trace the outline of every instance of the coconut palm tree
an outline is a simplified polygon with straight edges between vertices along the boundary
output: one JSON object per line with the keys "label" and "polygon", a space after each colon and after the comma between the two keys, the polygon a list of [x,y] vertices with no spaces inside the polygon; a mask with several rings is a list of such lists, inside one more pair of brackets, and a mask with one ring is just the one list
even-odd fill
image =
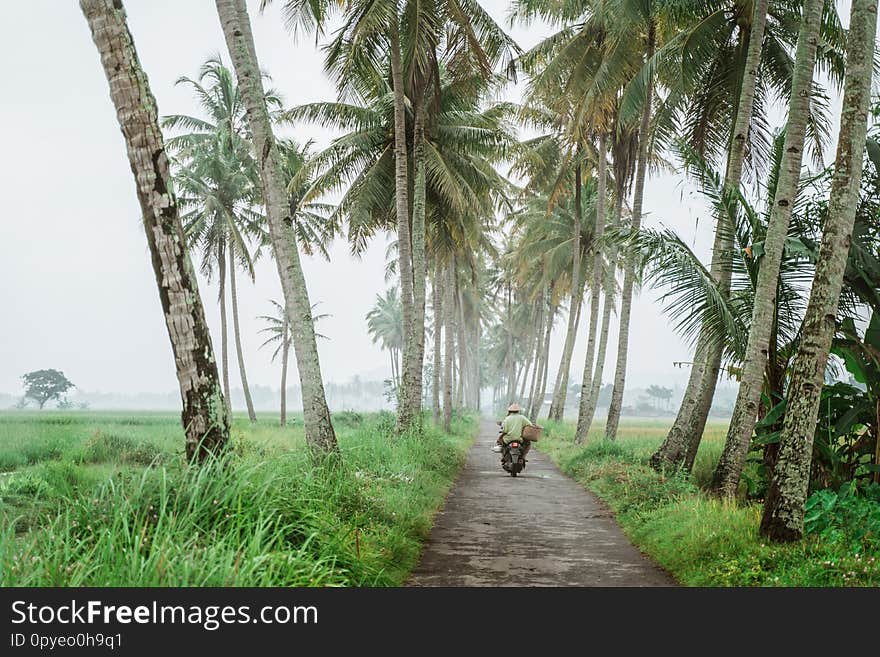
{"label": "coconut palm tree", "polygon": [[[812,81],[812,76],[793,79],[792,70],[798,70],[788,53],[800,34],[798,53],[803,71],[812,42],[812,58],[816,57],[815,40],[819,29],[824,43],[818,54],[825,68],[835,77],[839,77],[841,30],[832,4],[809,0],[804,3],[803,18],[792,13],[790,4],[772,1],[753,3],[754,13],[749,17],[747,4],[734,3],[728,8],[722,7],[706,16],[676,44],[687,84],[681,85],[677,95],[681,99],[687,98],[689,88],[702,90],[687,101],[668,99],[663,112],[667,118],[657,121],[689,125],[685,136],[691,147],[704,157],[712,158],[723,152],[727,154],[729,187],[739,186],[745,163],[751,160],[753,170],[767,155],[769,144],[765,114],[769,96],[799,99],[792,109],[798,122],[791,134],[793,153],[799,163],[790,171],[797,173],[806,133],[816,158],[820,158],[827,127],[823,92]],[[689,382],[677,417],[664,443],[651,459],[657,467],[680,466],[699,443],[714,393],[720,366],[720,352],[717,345],[711,345],[707,334],[698,340]],[[719,225],[715,232],[713,275],[723,282],[728,278],[730,244],[721,238],[730,232]],[[738,98],[737,106],[718,102],[718,93],[711,90],[726,87],[728,95]],[[782,185],[787,194],[792,194],[797,184],[796,177]],[[688,47],[684,44],[701,41],[703,36],[708,36],[703,47]],[[657,133],[671,135],[674,131],[659,127]],[[683,117],[701,117],[689,121]]]}
{"label": "coconut palm tree", "polygon": [[142,211],[144,228],[175,363],[182,399],[182,422],[186,437],[187,458],[201,460],[219,453],[227,444],[229,436],[229,420],[195,274],[186,249],[186,242],[174,194],[169,163],[159,126],[157,107],[145,74],[140,65],[124,11],[117,1],[106,0],[82,0],[80,6],[88,24],[109,84],[110,93],[124,137]]}
{"label": "coconut palm tree", "polygon": [[[714,385],[702,380],[707,377],[717,381],[717,369],[720,365],[721,345],[709,346],[705,337],[698,346],[697,361],[692,369],[689,384],[675,423],[663,444],[651,458],[656,468],[669,464],[678,465],[684,461],[691,443],[703,431],[689,433],[691,423],[700,421],[703,411],[707,415],[711,397],[707,401],[698,391],[714,390]],[[768,8],[768,0],[761,0],[755,3],[748,40],[748,48],[742,77],[733,138],[730,143],[725,184],[728,189],[738,189],[741,179],[748,135],[750,127]],[[718,225],[716,229],[716,242],[713,249],[713,272],[720,282],[723,295],[729,277],[727,269],[723,264],[724,252],[730,250],[730,244],[723,236],[732,234],[723,222],[726,212],[718,215]]]}
{"label": "coconut palm tree", "polygon": [[[591,293],[591,313],[588,346],[583,372],[575,437],[575,441],[580,444],[587,438],[595,415],[601,389],[609,335],[611,314],[617,293],[616,284],[616,272],[619,265],[617,244],[612,243],[608,249],[607,264],[601,261],[602,250],[597,247],[594,276],[594,284]],[[614,205],[608,229],[612,231],[618,228],[623,214],[624,201],[632,185],[638,147],[637,132],[631,128],[619,126],[611,131],[610,149],[614,187]],[[594,313],[598,314],[598,298],[597,289],[600,285],[604,295],[601,327],[597,339],[594,335],[598,320]],[[601,236],[598,231],[594,243],[602,244]],[[597,343],[595,361],[593,356],[593,342]],[[599,209],[597,205],[597,223]]]}
{"label": "coconut palm tree", "polygon": [[714,488],[721,494],[731,497],[735,496],[755,425],[769,347],[773,301],[778,286],[779,266],[801,172],[803,147],[809,110],[809,91],[812,86],[823,2],[819,0],[804,0],[803,9],[785,136],[786,143],[770,221],[764,240],[764,252],[755,294],[755,300],[744,367],[740,379],[740,386],[723,453],[714,475]]}
{"label": "coconut palm tree", "polygon": [[[605,427],[605,439],[615,440],[621,411],[626,374],[629,340],[629,326],[633,291],[636,273],[630,261],[625,266],[619,320],[618,350],[612,395]],[[634,193],[630,226],[637,231],[641,224],[643,205],[645,180],[649,154],[649,132],[652,110],[654,81],[650,73],[644,83],[645,89],[639,124],[638,151],[634,184]],[[658,19],[654,11],[656,2],[646,2],[632,19],[630,26],[639,30],[639,39],[643,40],[644,61],[651,62],[657,45]]]}
{"label": "coconut palm tree", "polygon": [[392,381],[395,387],[399,386],[401,382],[400,363],[400,356],[404,341],[402,318],[402,310],[397,287],[387,289],[384,296],[377,295],[373,308],[366,314],[367,328],[374,344],[380,344],[381,348],[389,351],[391,361]]}
{"label": "coconut palm tree", "polygon": [[[270,300],[276,314],[260,316],[256,319],[263,320],[267,325],[258,332],[270,335],[260,346],[260,348],[274,345],[275,349],[272,354],[270,361],[274,362],[280,355],[282,365],[280,395],[280,426],[286,426],[286,406],[287,375],[289,355],[289,351],[293,338],[290,328],[289,315],[283,305],[274,300]],[[331,316],[328,314],[314,314],[318,303],[312,305],[314,323]],[[316,338],[329,339],[324,335],[316,332]]]}
{"label": "coconut palm tree", "polygon": [[281,166],[284,179],[288,181],[287,191],[289,212],[293,218],[292,225],[298,243],[304,254],[310,256],[319,255],[329,262],[330,256],[327,248],[336,236],[338,226],[331,218],[335,206],[308,198],[309,191],[315,180],[317,163],[311,149],[313,143],[298,144],[295,140],[282,138],[277,141],[281,156]]}
{"label": "coconut palm tree", "polygon": [[[439,72],[443,61],[453,79],[489,78],[496,62],[512,59],[519,49],[480,5],[472,0],[448,0],[436,3],[351,2],[339,4],[321,0],[307,3],[291,0],[285,3],[285,12],[292,27],[321,31],[332,16],[342,13],[342,26],[327,50],[326,67],[333,74],[343,95],[355,92],[365,78],[390,78],[393,112],[393,148],[389,155],[394,163],[394,205],[398,241],[399,269],[406,341],[403,356],[403,382],[398,410],[398,427],[405,430],[420,417],[427,270],[425,214],[430,153],[424,141],[428,105],[437,99]],[[411,109],[411,123],[407,122],[407,99]],[[272,0],[263,0],[262,7]]]}
{"label": "coconut palm tree", "polygon": [[244,0],[215,0],[227,46],[235,69],[251,132],[255,153],[261,154],[258,161],[268,222],[268,228],[292,329],[303,398],[306,439],[316,457],[338,453],[338,447],[324,390],[308,292],[293,231],[287,190],[288,184],[284,177],[281,154],[272,131],[272,120],[268,110],[247,9]]}
{"label": "coconut palm tree", "polygon": [[[479,80],[455,81],[441,71],[439,97],[432,101],[434,109],[425,127],[424,147],[426,151],[425,215],[427,230],[428,258],[436,264],[438,257],[444,265],[452,252],[465,256],[460,263],[471,268],[478,243],[484,234],[485,217],[490,216],[506,194],[510,184],[496,171],[495,164],[513,141],[508,123],[512,108],[505,103],[495,103],[480,107],[486,92]],[[336,225],[345,224],[352,251],[360,252],[375,232],[394,229],[395,200],[392,196],[394,169],[393,146],[393,93],[383,78],[371,78],[359,87],[361,95],[357,103],[333,102],[311,104],[291,109],[285,117],[292,121],[309,120],[337,126],[346,132],[315,157],[318,172],[306,198],[314,198],[348,185],[330,219]],[[406,346],[404,342],[400,387],[406,387]],[[449,275],[447,271],[439,277],[440,288]],[[445,307],[444,294],[439,301]]]}
{"label": "coconut palm tree", "polygon": [[266,327],[260,330],[261,333],[268,333],[269,337],[261,344],[260,348],[271,345],[275,345],[275,349],[272,354],[271,361],[275,362],[280,353],[282,366],[280,389],[280,426],[286,426],[286,397],[289,350],[292,340],[292,336],[289,326],[288,314],[283,305],[274,300],[269,300],[276,311],[276,315],[267,315],[257,317],[267,323]]}
{"label": "coconut palm tree", "polygon": [[185,161],[178,158],[175,181],[179,194],[182,220],[189,247],[201,252],[201,270],[210,280],[216,270],[218,274],[221,323],[221,348],[223,367],[224,390],[227,395],[229,386],[226,293],[227,271],[231,289],[234,336],[240,374],[250,420],[256,420],[247,382],[239,330],[235,270],[241,266],[253,278],[253,268],[259,247],[251,247],[264,239],[263,216],[255,205],[253,180],[241,167],[241,159],[229,151],[227,144],[230,140],[219,134],[215,140],[201,142],[198,147],[188,149]]}
{"label": "coconut palm tree", "polygon": [[823,379],[835,326],[829,319],[836,317],[853,229],[863,164],[874,57],[878,1],[874,0],[853,0],[851,6],[843,103],[834,174],[815,277],[812,285],[797,356],[792,366],[787,405],[776,464],[766,498],[760,531],[774,541],[799,540],[802,535],[814,436]]}
{"label": "coconut palm tree", "polygon": [[[231,404],[229,390],[226,292],[227,272],[230,285],[234,338],[241,381],[250,420],[254,422],[256,418],[246,374],[239,327],[236,269],[242,266],[252,279],[259,245],[266,241],[264,226],[265,219],[260,210],[259,174],[251,153],[244,106],[232,73],[216,54],[203,64],[196,79],[181,76],[176,83],[189,86],[207,118],[181,115],[163,117],[162,127],[180,133],[169,139],[169,147],[176,156],[176,182],[180,191],[184,225],[191,247],[202,251],[202,272],[209,278],[218,271],[221,324],[221,345],[224,385],[227,403]],[[282,102],[277,94],[270,89],[266,94],[266,104],[276,113]]]}

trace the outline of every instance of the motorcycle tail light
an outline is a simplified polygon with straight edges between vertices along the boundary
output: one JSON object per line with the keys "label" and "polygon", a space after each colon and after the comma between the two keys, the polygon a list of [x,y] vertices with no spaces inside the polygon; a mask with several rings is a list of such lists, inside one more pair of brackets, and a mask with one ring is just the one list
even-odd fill
{"label": "motorcycle tail light", "polygon": [[511,445],[513,447],[517,447],[520,445],[516,442],[512,442]]}

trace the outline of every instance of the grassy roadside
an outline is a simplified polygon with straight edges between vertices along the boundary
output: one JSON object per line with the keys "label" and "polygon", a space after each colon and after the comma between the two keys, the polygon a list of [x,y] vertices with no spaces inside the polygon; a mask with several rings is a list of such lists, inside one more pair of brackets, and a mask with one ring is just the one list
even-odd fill
{"label": "grassy roadside", "polygon": [[692,476],[662,476],[648,466],[647,459],[665,436],[666,425],[659,422],[630,423],[621,427],[620,439],[614,444],[603,443],[603,428],[597,426],[584,447],[573,445],[574,426],[567,423],[547,423],[546,436],[537,445],[555,461],[563,471],[594,492],[611,508],[624,531],[634,544],[665,568],[682,584],[696,586],[880,586],[880,558],[875,537],[867,541],[862,537],[857,540],[845,529],[809,536],[796,545],[769,545],[758,533],[761,507],[755,504],[738,506],[713,499],[701,492],[700,486],[707,483],[722,448],[725,426],[716,424],[708,427]]}
{"label": "grassy roadside", "polygon": [[344,413],[333,416],[345,466],[332,472],[315,470],[308,458],[299,417],[294,426],[282,429],[267,419],[252,427],[245,418],[234,421],[232,454],[224,462],[192,470],[183,466],[180,422],[173,414],[0,413],[0,586],[311,586],[398,585],[415,565],[436,511],[457,476],[477,426],[474,417],[457,418],[449,437],[426,424],[425,436],[393,436],[393,415]]}

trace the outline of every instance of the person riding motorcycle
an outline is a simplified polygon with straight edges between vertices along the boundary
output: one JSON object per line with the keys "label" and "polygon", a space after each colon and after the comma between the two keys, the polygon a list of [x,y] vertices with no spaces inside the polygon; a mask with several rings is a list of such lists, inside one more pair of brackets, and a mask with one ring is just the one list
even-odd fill
{"label": "person riding motorcycle", "polygon": [[508,408],[508,414],[501,423],[501,432],[496,442],[502,446],[513,441],[518,441],[522,443],[523,447],[523,456],[524,460],[531,446],[531,440],[522,440],[522,431],[527,426],[532,426],[533,424],[527,416],[522,413],[522,409],[519,404],[514,402]]}

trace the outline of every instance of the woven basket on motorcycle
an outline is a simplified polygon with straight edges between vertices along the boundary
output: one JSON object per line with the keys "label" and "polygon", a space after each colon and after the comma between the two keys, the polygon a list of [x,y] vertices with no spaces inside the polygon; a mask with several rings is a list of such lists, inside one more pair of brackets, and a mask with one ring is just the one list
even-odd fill
{"label": "woven basket on motorcycle", "polygon": [[534,441],[538,441],[544,428],[536,425],[530,425],[523,428],[522,433],[522,438],[525,440]]}

